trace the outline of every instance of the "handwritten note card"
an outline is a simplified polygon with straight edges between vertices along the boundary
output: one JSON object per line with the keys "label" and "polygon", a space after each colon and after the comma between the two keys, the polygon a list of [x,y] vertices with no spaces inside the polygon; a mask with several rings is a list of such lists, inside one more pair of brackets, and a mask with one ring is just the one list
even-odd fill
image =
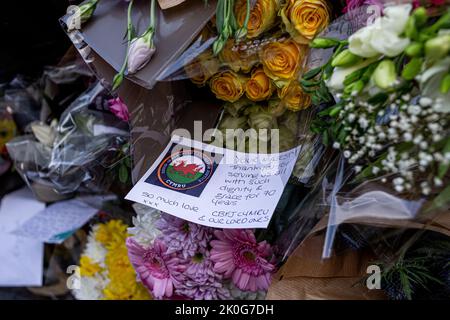
{"label": "handwritten note card", "polygon": [[47,243],[61,243],[80,227],[81,227],[96,214],[98,210],[83,202],[77,199],[71,199],[73,200],[62,201],[51,205],[20,225],[13,233],[16,235],[40,240]]}
{"label": "handwritten note card", "polygon": [[0,286],[42,286],[44,243],[38,240],[17,236],[9,233],[19,225],[36,214],[41,210],[45,208],[45,203],[40,202],[35,199],[31,191],[27,188],[23,188],[4,196],[0,205]]}
{"label": "handwritten note card", "polygon": [[125,198],[155,208],[183,219],[207,226],[219,228],[267,228],[274,211],[295,164],[300,147],[285,152],[274,154],[248,154],[221,148],[180,137],[174,136],[169,144],[156,161]]}

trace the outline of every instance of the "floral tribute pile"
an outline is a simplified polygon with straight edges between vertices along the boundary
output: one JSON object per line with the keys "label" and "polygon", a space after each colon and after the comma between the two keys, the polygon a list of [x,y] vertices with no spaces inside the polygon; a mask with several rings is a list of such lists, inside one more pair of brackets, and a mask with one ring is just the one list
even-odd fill
{"label": "floral tribute pile", "polygon": [[165,299],[169,298],[205,300],[218,299],[252,299],[264,297],[265,293],[269,286],[271,276],[275,269],[272,260],[273,256],[270,245],[264,241],[258,243],[252,230],[234,230],[228,229],[222,230],[206,227],[189,222],[155,210],[137,210],[138,214],[134,219],[134,227],[129,229],[130,236],[126,241],[129,258],[136,271],[139,280],[149,291],[155,299]]}
{"label": "floral tribute pile", "polygon": [[127,226],[121,220],[112,220],[106,223],[100,223],[93,226],[88,236],[86,247],[80,259],[80,284],[79,288],[75,288],[73,292],[76,298],[82,300],[143,300],[150,299],[151,295],[147,291],[144,286],[136,281],[136,274],[128,258],[125,242],[127,235]]}

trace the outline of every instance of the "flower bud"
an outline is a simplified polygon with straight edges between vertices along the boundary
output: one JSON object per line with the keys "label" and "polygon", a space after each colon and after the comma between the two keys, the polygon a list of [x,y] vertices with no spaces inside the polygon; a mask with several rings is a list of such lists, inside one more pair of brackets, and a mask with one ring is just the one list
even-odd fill
{"label": "flower bud", "polygon": [[131,74],[135,73],[144,67],[150,60],[155,52],[155,48],[151,39],[149,40],[145,35],[133,40],[130,45],[128,53],[128,73]]}
{"label": "flower bud", "polygon": [[355,95],[359,93],[364,89],[365,85],[364,81],[360,80],[357,81],[350,84],[344,88],[344,93],[352,95]]}
{"label": "flower bud", "polygon": [[359,63],[362,59],[362,58],[352,53],[347,49],[340,53],[332,60],[331,65],[334,67],[346,67]]}
{"label": "flower bud", "polygon": [[450,49],[450,35],[446,34],[445,35],[439,36],[426,41],[425,46],[425,55],[427,59],[436,60],[445,57],[448,53]]}
{"label": "flower bud", "polygon": [[422,56],[423,52],[423,44],[419,42],[412,42],[405,50],[405,54],[409,56],[410,57],[415,57]]}
{"label": "flower bud", "polygon": [[410,16],[407,21],[404,32],[405,32],[406,37],[410,38],[411,39],[416,39],[418,36],[418,31],[416,27],[416,23],[415,18],[414,16]]}
{"label": "flower bud", "polygon": [[443,94],[447,94],[449,92],[450,88],[450,74],[449,72],[442,80],[440,86],[440,92]]}
{"label": "flower bud", "polygon": [[215,40],[212,47],[214,56],[217,56],[223,49],[225,45],[226,41],[221,36]]}
{"label": "flower bud", "polygon": [[339,43],[339,41],[334,39],[326,38],[316,38],[310,43],[310,47],[313,48],[317,48],[324,49],[334,47],[338,45]]}
{"label": "flower bud", "polygon": [[414,19],[415,17],[416,26],[418,27],[422,27],[426,23],[428,19],[427,11],[424,7],[420,7],[416,9],[415,9],[413,13]]}
{"label": "flower bud", "polygon": [[423,60],[423,59],[419,57],[415,57],[410,60],[405,66],[402,72],[402,77],[406,80],[412,80],[418,75],[422,68]]}
{"label": "flower bud", "polygon": [[395,84],[397,78],[395,65],[393,61],[388,59],[385,59],[379,63],[372,76],[372,79],[377,86],[382,89],[387,89],[391,87]]}
{"label": "flower bud", "polygon": [[92,16],[96,8],[97,4],[99,0],[90,0],[80,5],[75,11],[67,20],[67,31],[73,31],[74,29],[78,29],[81,25],[88,21]]}

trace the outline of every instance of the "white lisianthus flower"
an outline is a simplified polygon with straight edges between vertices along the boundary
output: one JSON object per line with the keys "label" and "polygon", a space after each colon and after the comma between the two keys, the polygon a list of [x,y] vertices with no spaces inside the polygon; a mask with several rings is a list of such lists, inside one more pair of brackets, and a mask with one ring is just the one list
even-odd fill
{"label": "white lisianthus flower", "polygon": [[152,41],[151,42],[144,36],[133,40],[130,45],[128,53],[128,70],[129,74],[135,73],[144,67],[150,60],[155,52],[155,48]]}
{"label": "white lisianthus flower", "polygon": [[412,8],[411,4],[406,4],[404,5],[393,6],[387,7],[384,12],[386,14],[382,17],[377,18],[373,24],[362,28],[349,37],[349,48],[350,52],[356,55],[367,58],[375,57],[381,55],[392,57],[396,56],[402,52],[409,45],[410,40],[406,38],[401,38],[400,35],[404,30]]}

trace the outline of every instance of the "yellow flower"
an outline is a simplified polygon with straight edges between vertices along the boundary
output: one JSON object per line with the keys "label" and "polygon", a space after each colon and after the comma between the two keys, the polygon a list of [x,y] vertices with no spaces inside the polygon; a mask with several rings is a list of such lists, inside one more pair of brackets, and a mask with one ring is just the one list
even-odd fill
{"label": "yellow flower", "polygon": [[292,111],[297,111],[308,108],[310,106],[311,102],[310,96],[303,91],[298,81],[294,80],[282,88],[278,90],[278,95],[282,102],[284,106],[288,109]]}
{"label": "yellow flower", "polygon": [[299,46],[297,43],[292,40],[287,40],[282,42],[273,42],[264,46],[260,53],[260,58],[266,75],[275,81],[284,81],[293,79],[295,77],[301,66],[301,59],[303,58],[304,48]]}
{"label": "yellow flower", "polygon": [[215,94],[218,99],[224,100],[230,102],[235,102],[243,95],[245,87],[245,82],[239,75],[232,71],[223,71],[213,76],[210,81],[210,85],[211,91]]}
{"label": "yellow flower", "polygon": [[99,224],[96,232],[95,233],[95,239],[105,246],[108,249],[112,248],[117,245],[123,242],[124,243],[127,236],[127,227],[122,221],[118,220],[112,220],[105,224]]}
{"label": "yellow flower", "polygon": [[125,242],[123,242],[113,249],[108,251],[106,256],[105,263],[109,281],[103,292],[105,300],[147,300],[151,298],[148,292],[144,286],[136,281],[136,274],[129,260]]}
{"label": "yellow flower", "polygon": [[98,273],[102,271],[102,268],[97,263],[93,263],[89,257],[84,255],[80,258],[80,275],[82,276],[91,277]]}
{"label": "yellow flower", "polygon": [[[250,14],[250,18],[248,22],[247,29],[247,38],[253,38],[257,37],[263,33],[271,28],[275,24],[278,8],[278,0],[256,0],[255,5],[251,9]],[[247,0],[238,0],[235,6],[235,13],[237,21],[240,27],[244,25],[247,9]]]}
{"label": "yellow flower", "polygon": [[235,46],[235,41],[230,39],[226,43],[222,50],[219,54],[219,59],[223,64],[227,66],[235,72],[241,71],[245,73],[249,72],[253,66],[259,61],[258,57],[256,53],[249,53],[248,51],[240,50],[238,46]]}
{"label": "yellow flower", "polygon": [[12,119],[8,118],[3,118],[5,119],[0,119],[0,153],[7,142],[8,142],[15,136],[16,132],[16,127],[15,123]]}
{"label": "yellow flower", "polygon": [[306,44],[308,43],[329,24],[330,18],[330,11],[325,0],[288,0],[287,4],[280,10],[280,15],[287,31],[297,43]]}
{"label": "yellow flower", "polygon": [[268,99],[272,94],[274,87],[271,81],[264,72],[262,68],[256,68],[252,73],[250,78],[246,84],[246,95],[250,100],[255,101],[260,101]]}

